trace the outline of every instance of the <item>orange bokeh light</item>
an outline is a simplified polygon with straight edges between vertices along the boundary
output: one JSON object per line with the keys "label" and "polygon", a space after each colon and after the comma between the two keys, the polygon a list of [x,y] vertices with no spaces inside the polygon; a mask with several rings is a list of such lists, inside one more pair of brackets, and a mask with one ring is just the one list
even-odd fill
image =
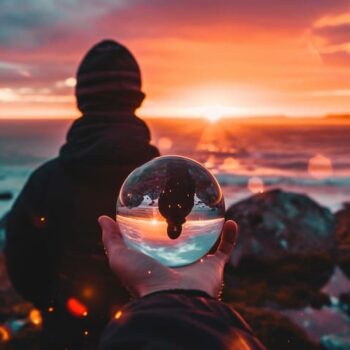
{"label": "orange bokeh light", "polygon": [[161,137],[158,142],[158,146],[161,151],[167,151],[171,149],[173,143],[171,139],[167,137]]}
{"label": "orange bokeh light", "polygon": [[93,297],[94,295],[94,289],[92,287],[86,286],[88,287],[83,288],[82,293],[83,297],[89,299]]}
{"label": "orange bokeh light", "polygon": [[317,155],[309,159],[308,166],[308,174],[317,179],[323,179],[332,176],[333,172],[333,167],[331,159],[328,158],[320,154],[317,154]]}
{"label": "orange bokeh light", "polygon": [[42,323],[42,317],[40,311],[37,309],[32,309],[30,312],[28,317],[31,323],[37,326],[40,326]]}
{"label": "orange bokeh light", "polygon": [[251,177],[248,181],[248,185],[247,185],[250,192],[255,193],[253,194],[259,193],[263,193],[264,191],[264,184],[262,179],[258,177]]}
{"label": "orange bokeh light", "polygon": [[120,319],[122,315],[123,314],[121,310],[118,310],[115,314],[114,318],[116,319]]}
{"label": "orange bokeh light", "polygon": [[10,334],[9,330],[5,327],[4,326],[0,326],[0,342],[5,342],[9,340],[10,340]]}
{"label": "orange bokeh light", "polygon": [[71,298],[68,299],[66,305],[69,312],[73,315],[77,317],[84,317],[88,315],[88,308],[76,298],[71,297]]}

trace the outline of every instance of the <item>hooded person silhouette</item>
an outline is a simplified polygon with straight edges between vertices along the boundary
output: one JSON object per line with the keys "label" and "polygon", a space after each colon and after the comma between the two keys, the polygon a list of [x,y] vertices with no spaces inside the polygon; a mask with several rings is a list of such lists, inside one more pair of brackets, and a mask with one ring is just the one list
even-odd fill
{"label": "hooded person silhouette", "polygon": [[17,291],[41,310],[43,316],[42,349],[96,349],[101,332],[115,308],[119,307],[128,300],[128,293],[110,271],[101,241],[97,219],[103,212],[114,217],[117,193],[128,174],[137,167],[159,155],[158,150],[150,144],[150,132],[145,123],[135,115],[135,111],[141,104],[145,96],[141,89],[141,76],[138,64],[128,49],[113,40],[104,40],[91,48],[84,57],[77,71],[76,99],[83,116],[74,121],[68,133],[66,142],[61,149],[58,157],[44,164],[31,175],[9,214],[6,231],[6,244],[5,251],[9,276]]}

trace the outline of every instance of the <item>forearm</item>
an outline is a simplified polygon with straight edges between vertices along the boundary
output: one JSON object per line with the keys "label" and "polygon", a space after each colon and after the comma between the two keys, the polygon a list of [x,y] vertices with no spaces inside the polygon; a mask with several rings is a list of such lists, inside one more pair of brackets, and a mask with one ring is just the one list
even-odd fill
{"label": "forearm", "polygon": [[260,350],[265,349],[254,336],[245,321],[231,308],[223,303],[210,297],[205,293],[197,291],[168,291],[151,294],[128,304],[116,314],[115,318],[106,329],[101,342],[101,350],[134,348],[132,349],[146,349],[156,345],[160,348],[177,349],[230,349],[241,350],[253,349]]}

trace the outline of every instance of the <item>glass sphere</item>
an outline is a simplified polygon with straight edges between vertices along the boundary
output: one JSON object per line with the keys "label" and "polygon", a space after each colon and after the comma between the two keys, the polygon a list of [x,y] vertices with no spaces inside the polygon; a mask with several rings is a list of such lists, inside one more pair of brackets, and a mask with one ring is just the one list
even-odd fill
{"label": "glass sphere", "polygon": [[190,264],[204,256],[213,246],[219,237],[224,221],[225,210],[224,201],[221,189],[215,177],[201,164],[189,158],[178,156],[163,156],[154,159],[134,170],[127,178],[123,184],[120,191],[117,204],[117,219],[124,241],[128,246],[156,259],[165,265],[174,267]]}

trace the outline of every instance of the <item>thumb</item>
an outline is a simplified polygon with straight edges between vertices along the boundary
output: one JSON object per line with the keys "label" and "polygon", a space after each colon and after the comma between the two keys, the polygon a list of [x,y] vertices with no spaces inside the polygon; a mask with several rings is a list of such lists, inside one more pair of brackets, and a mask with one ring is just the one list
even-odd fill
{"label": "thumb", "polygon": [[225,263],[228,261],[232,253],[238,234],[238,226],[236,222],[232,220],[227,220],[229,221],[226,221],[223,227],[221,242],[220,243],[216,253],[215,254],[218,258],[222,259]]}
{"label": "thumb", "polygon": [[119,249],[126,248],[120,232],[118,224],[114,220],[107,216],[99,216],[98,221],[102,230],[102,240],[108,256],[109,255],[114,254],[113,252]]}

